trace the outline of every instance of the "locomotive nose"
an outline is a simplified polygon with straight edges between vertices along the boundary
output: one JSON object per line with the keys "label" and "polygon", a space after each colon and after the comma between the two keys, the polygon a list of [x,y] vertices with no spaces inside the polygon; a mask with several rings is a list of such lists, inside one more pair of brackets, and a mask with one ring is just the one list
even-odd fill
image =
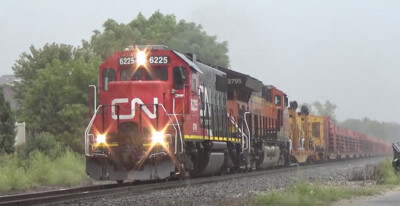
{"label": "locomotive nose", "polygon": [[160,81],[144,82],[138,81],[131,81],[129,82],[115,82],[109,84],[109,91],[106,97],[110,102],[112,113],[111,117],[115,120],[140,122],[139,121],[140,116],[153,120],[168,110],[169,94],[171,90],[166,82]]}

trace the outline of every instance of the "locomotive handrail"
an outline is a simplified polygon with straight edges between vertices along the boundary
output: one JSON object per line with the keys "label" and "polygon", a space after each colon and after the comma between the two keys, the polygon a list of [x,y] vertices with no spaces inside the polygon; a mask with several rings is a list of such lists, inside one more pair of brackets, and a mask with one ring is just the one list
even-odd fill
{"label": "locomotive handrail", "polygon": [[85,155],[88,156],[92,156],[89,153],[89,141],[88,139],[90,135],[94,136],[92,135],[94,134],[89,134],[89,132],[92,126],[98,111],[102,105],[99,105],[96,110],[95,110],[91,119],[85,131]]}
{"label": "locomotive handrail", "polygon": [[248,147],[246,148],[245,145],[248,146],[247,141],[248,143],[248,138],[246,134],[244,133],[243,128],[243,122],[242,124],[242,128],[238,127],[240,126],[238,125],[237,124],[238,130],[241,134],[242,142],[242,153],[246,150],[248,149]]}
{"label": "locomotive handrail", "polygon": [[[180,133],[181,146],[182,152],[183,150],[183,146],[181,132],[179,125],[179,122],[176,117],[176,114],[169,114],[166,110],[163,104],[158,103],[156,104],[139,104],[139,108],[140,108],[144,105],[150,105],[157,106],[158,109],[158,106],[161,106],[162,110],[164,111],[172,125],[175,131],[175,149],[174,154],[178,153],[177,152],[177,130],[173,121],[170,117],[172,115],[174,115],[176,123],[177,127],[178,125],[179,135]],[[139,124],[141,124],[141,119],[140,122]],[[141,111],[140,109],[140,113],[141,115]]]}
{"label": "locomotive handrail", "polygon": [[244,122],[245,120],[246,127],[248,131],[248,138],[246,134],[246,136],[248,139],[246,146],[247,144],[247,148],[246,149],[250,148],[250,143],[251,145],[250,141],[251,135],[248,125],[246,115],[251,113],[249,112],[245,112],[244,115]]}
{"label": "locomotive handrail", "polygon": [[[176,116],[175,109],[175,98],[173,98],[173,106],[172,110],[174,118],[178,125],[179,135],[181,143],[181,150],[180,154],[184,153],[183,152],[183,143],[181,131],[179,126],[179,122]],[[165,111],[165,108],[164,109]]]}
{"label": "locomotive handrail", "polygon": [[89,85],[89,87],[94,88],[93,95],[94,100],[93,104],[94,102],[93,108],[96,108],[97,103],[97,99],[96,88],[97,90],[96,85]]}
{"label": "locomotive handrail", "polygon": [[[227,113],[228,116],[231,122],[237,129],[240,134],[241,132],[242,142],[242,154],[243,152],[243,151],[248,150],[250,147],[250,137],[246,135],[243,131],[243,129],[240,129],[239,125],[236,122],[234,118]],[[247,122],[247,121],[245,118],[245,123],[250,136],[250,132]],[[246,148],[244,142],[244,141],[245,137],[247,141],[246,142]],[[245,116],[250,113],[251,112],[245,112]]]}
{"label": "locomotive handrail", "polygon": [[[179,132],[180,139],[181,143],[181,151],[183,151],[183,144],[181,132],[179,125],[179,123],[176,117],[176,114],[174,113],[175,120],[177,124]],[[176,128],[174,124],[172,124],[173,127],[175,131],[175,149],[174,154],[177,154],[177,132]],[[164,111],[167,115],[171,123],[173,123],[173,122],[170,117],[170,115],[166,110],[163,104],[159,104]]]}
{"label": "locomotive handrail", "polygon": [[[229,109],[229,113],[227,113],[228,120],[231,120],[229,119],[230,117],[231,115],[232,117],[233,111],[232,109]],[[229,129],[229,133],[231,133],[228,135],[232,136],[231,129]]]}

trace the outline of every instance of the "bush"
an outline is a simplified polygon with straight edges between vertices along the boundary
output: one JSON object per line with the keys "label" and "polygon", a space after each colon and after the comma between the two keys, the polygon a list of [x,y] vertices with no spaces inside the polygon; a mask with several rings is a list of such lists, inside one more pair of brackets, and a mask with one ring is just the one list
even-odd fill
{"label": "bush", "polygon": [[65,146],[64,148],[61,143],[57,141],[55,136],[49,133],[38,133],[40,134],[28,136],[26,144],[17,148],[16,151],[17,151],[17,155],[21,158],[26,158],[30,157],[32,152],[36,151],[36,150],[40,152],[44,155],[52,159],[54,159],[58,157],[63,154],[64,154],[65,150]]}
{"label": "bush", "polygon": [[396,185],[400,185],[400,173],[396,172],[392,165],[392,163],[390,159],[387,159],[379,165],[378,176],[377,182],[380,184]]}
{"label": "bush", "polygon": [[[66,148],[64,151],[59,153],[54,157],[47,156],[44,152],[37,150],[30,152],[28,158],[23,158],[16,155],[8,155],[0,157],[0,192],[4,192],[16,189],[25,189],[37,186],[46,186],[64,185],[62,186],[76,185],[89,178],[85,173],[85,164],[84,157],[73,152]],[[49,150],[49,155],[56,152],[53,150]]]}
{"label": "bush", "polygon": [[14,158],[10,155],[6,155],[8,156],[3,157],[1,162],[0,163],[0,192],[3,191],[7,191],[13,189],[20,189],[31,186],[29,179],[28,174],[26,174],[24,166],[25,166],[24,162],[23,162],[16,158]]}

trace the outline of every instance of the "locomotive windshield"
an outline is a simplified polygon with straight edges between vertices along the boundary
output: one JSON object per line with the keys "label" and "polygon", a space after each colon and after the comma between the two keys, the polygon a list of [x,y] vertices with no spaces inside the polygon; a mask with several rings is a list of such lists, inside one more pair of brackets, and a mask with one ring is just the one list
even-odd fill
{"label": "locomotive windshield", "polygon": [[110,68],[107,68],[103,70],[103,89],[106,91],[108,91],[108,86],[109,82],[116,81],[116,73],[114,69]]}
{"label": "locomotive windshield", "polygon": [[168,79],[168,72],[167,68],[163,67],[153,67],[150,69],[146,69],[142,67],[139,67],[136,71],[132,71],[128,69],[121,69],[120,73],[120,77],[121,81],[133,81],[144,80],[149,81],[156,80],[167,81]]}

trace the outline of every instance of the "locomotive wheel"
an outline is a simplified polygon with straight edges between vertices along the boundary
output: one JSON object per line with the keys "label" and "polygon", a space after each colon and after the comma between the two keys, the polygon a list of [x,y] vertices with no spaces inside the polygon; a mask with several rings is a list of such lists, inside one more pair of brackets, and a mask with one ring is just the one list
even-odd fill
{"label": "locomotive wheel", "polygon": [[180,180],[184,180],[190,178],[190,176],[191,176],[189,172],[184,169],[181,169],[181,170],[178,177]]}
{"label": "locomotive wheel", "polygon": [[256,162],[255,164],[256,166],[256,170],[259,170],[264,169],[259,165],[261,164]]}
{"label": "locomotive wheel", "polygon": [[331,161],[328,155],[324,158],[324,162],[330,162]]}
{"label": "locomotive wheel", "polygon": [[219,175],[227,175],[225,174],[229,173],[229,168],[223,167],[222,167],[220,171]]}
{"label": "locomotive wheel", "polygon": [[251,167],[248,166],[250,165],[245,165],[244,173],[245,172],[249,172]]}
{"label": "locomotive wheel", "polygon": [[116,180],[117,184],[122,185],[124,181],[125,180]]}
{"label": "locomotive wheel", "polygon": [[254,171],[253,170],[254,162],[251,161],[249,166],[248,164],[248,166],[247,171],[250,172]]}
{"label": "locomotive wheel", "polygon": [[314,164],[314,158],[310,156],[307,158],[307,159],[306,163],[310,164]]}

